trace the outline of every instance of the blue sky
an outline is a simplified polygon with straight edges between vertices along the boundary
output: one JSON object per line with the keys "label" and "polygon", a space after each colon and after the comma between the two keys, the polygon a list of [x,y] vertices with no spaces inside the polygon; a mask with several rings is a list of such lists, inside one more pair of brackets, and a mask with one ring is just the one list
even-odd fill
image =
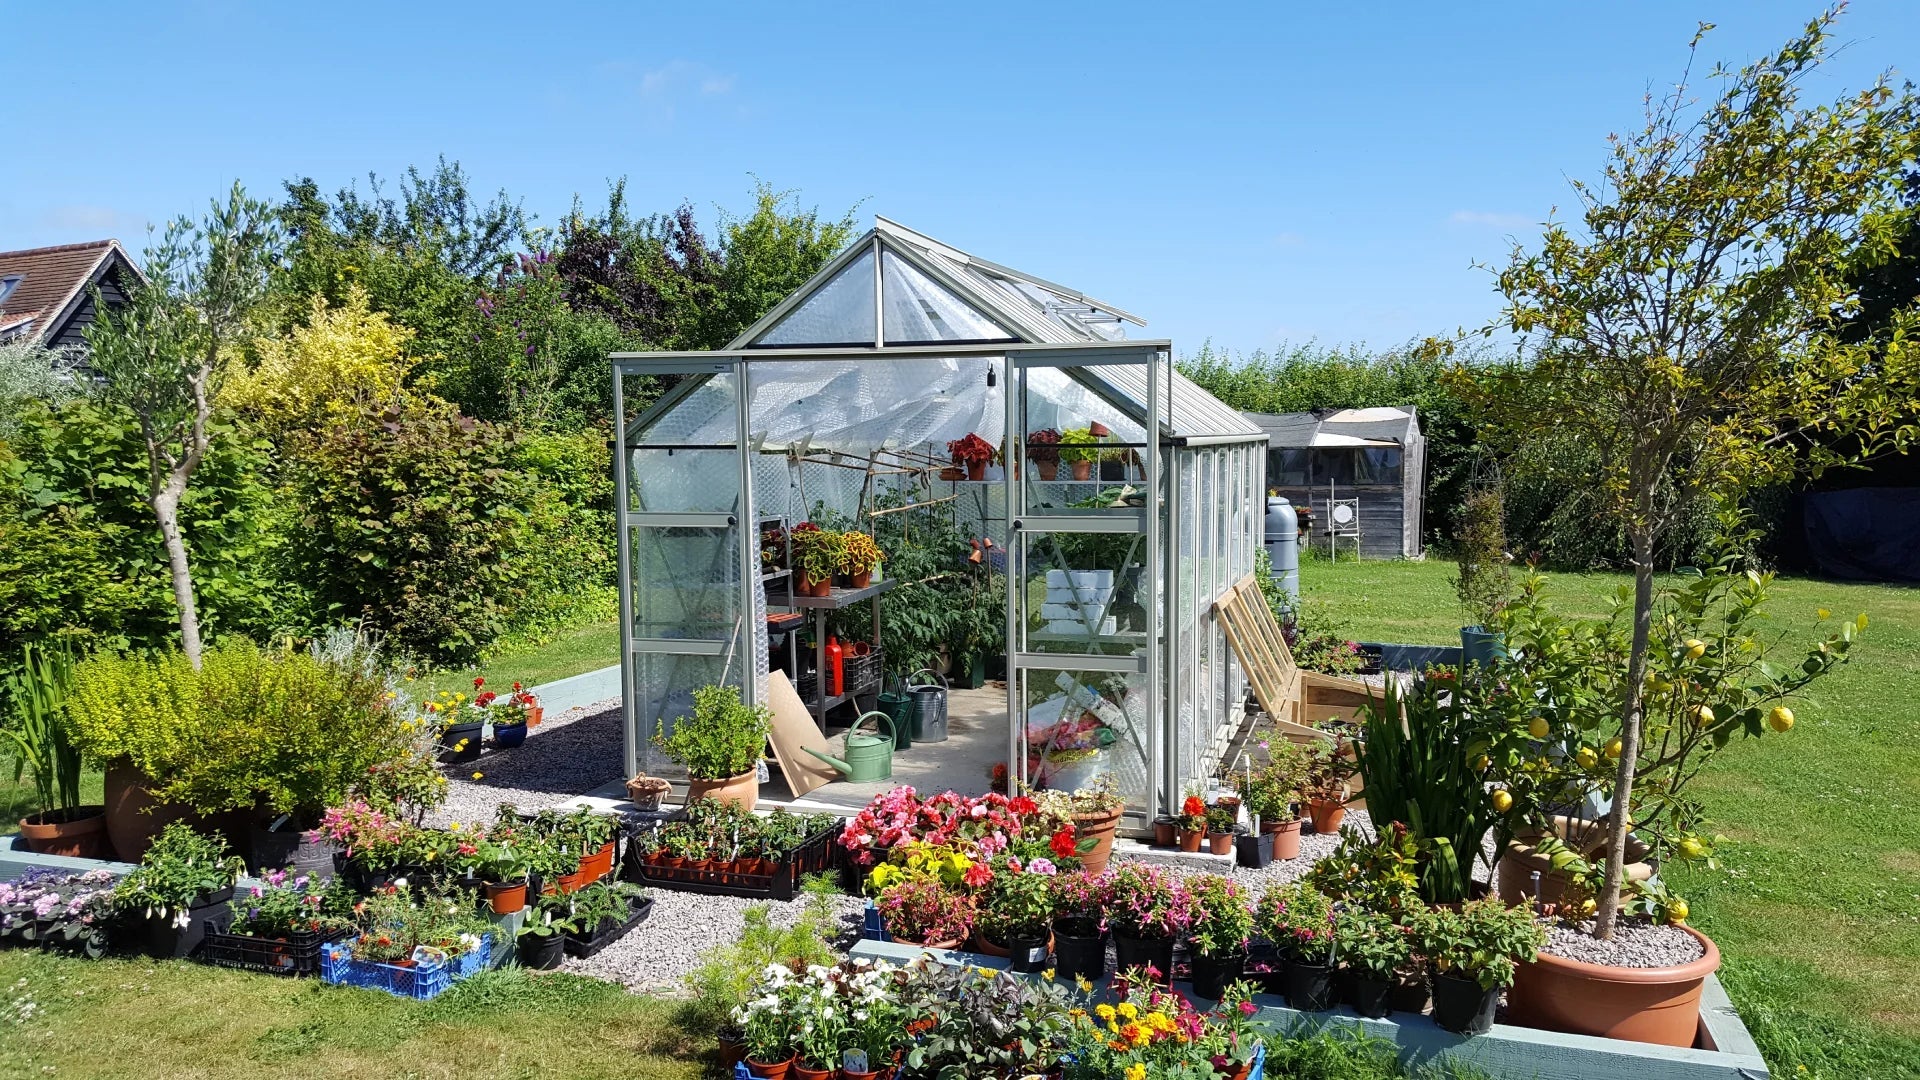
{"label": "blue sky", "polygon": [[[311,176],[327,189],[444,155],[463,163],[481,189],[505,188],[549,224],[580,194],[598,203],[609,177],[627,176],[632,203],[650,211],[690,199],[709,222],[716,206],[744,207],[754,174],[836,215],[857,203],[863,226],[876,211],[978,254],[1078,288],[1147,317],[1145,335],[1252,351],[1285,340],[1390,345],[1418,335],[1481,325],[1499,310],[1486,270],[1555,206],[1568,206],[1567,177],[1596,174],[1607,134],[1636,123],[1643,92],[1677,78],[1696,21],[1717,22],[1704,54],[1737,63],[1778,45],[1818,10],[1814,2],[1134,5],[854,4],[423,3],[205,3],[6,4],[15,152],[0,167],[0,250],[117,235],[139,249],[147,222],[198,209],[235,177],[268,196],[288,177]],[[1905,0],[1859,0],[1840,25],[1847,48],[1812,89],[1824,99],[1920,54],[1920,6]]]}

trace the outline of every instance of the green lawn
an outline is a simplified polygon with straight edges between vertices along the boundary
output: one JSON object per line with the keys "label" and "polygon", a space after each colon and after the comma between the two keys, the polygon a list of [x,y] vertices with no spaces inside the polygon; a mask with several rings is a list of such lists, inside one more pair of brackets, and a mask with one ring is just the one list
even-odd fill
{"label": "green lawn", "polygon": [[[1690,900],[1695,923],[1723,949],[1722,977],[1777,1074],[1846,1078],[1920,1076],[1920,881],[1920,589],[1783,579],[1776,583],[1769,612],[1791,639],[1813,639],[1816,607],[1829,607],[1838,618],[1865,611],[1872,622],[1849,663],[1794,706],[1799,721],[1788,735],[1735,743],[1697,783],[1716,829],[1729,839],[1718,848],[1723,868],[1676,867],[1670,882]],[[1321,563],[1303,565],[1303,592],[1327,602],[1360,639],[1456,644],[1460,613],[1447,580],[1453,568],[1445,562]],[[1625,575],[1550,575],[1566,610],[1597,614]]]}
{"label": "green lawn", "polygon": [[422,680],[429,694],[440,689],[467,690],[475,676],[486,678],[489,686],[503,691],[516,681],[531,687],[617,664],[619,660],[619,626],[617,621],[606,621],[569,628],[537,644],[509,645],[477,666],[459,670],[430,673]]}

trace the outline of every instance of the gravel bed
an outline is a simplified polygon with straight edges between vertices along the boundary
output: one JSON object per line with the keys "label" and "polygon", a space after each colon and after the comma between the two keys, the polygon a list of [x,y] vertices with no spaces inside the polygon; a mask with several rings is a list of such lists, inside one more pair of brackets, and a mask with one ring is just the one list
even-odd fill
{"label": "gravel bed", "polygon": [[[738,939],[744,925],[743,912],[756,901],[735,897],[713,896],[652,888],[648,894],[657,899],[651,916],[624,937],[590,958],[566,960],[564,970],[621,983],[633,991],[652,994],[676,994],[685,992],[683,977],[696,967],[702,954],[717,945]],[[863,900],[842,895],[833,901],[842,928],[838,944],[844,949],[860,936]],[[805,907],[802,899],[791,902],[767,901],[776,925],[790,925]]]}
{"label": "gravel bed", "polygon": [[1571,960],[1610,967],[1631,968],[1653,968],[1679,966],[1698,960],[1705,952],[1699,941],[1679,927],[1638,920],[1622,920],[1617,925],[1612,939],[1604,942],[1589,936],[1593,923],[1585,923],[1578,929],[1557,925],[1549,926],[1549,940],[1542,952]]}
{"label": "gravel bed", "polygon": [[[1228,873],[1237,882],[1257,896],[1271,886],[1287,883],[1301,878],[1319,861],[1331,853],[1341,841],[1338,834],[1306,833],[1301,836],[1301,855],[1291,860],[1276,860],[1263,868],[1255,869],[1235,865],[1230,871],[1169,855],[1150,854],[1116,854],[1113,863],[1132,862],[1163,866],[1182,878],[1204,873]],[[1343,828],[1350,825],[1370,835],[1371,824],[1364,810],[1349,810],[1342,823]]]}
{"label": "gravel bed", "polygon": [[507,802],[524,809],[538,809],[575,797],[622,777],[621,702],[616,698],[548,717],[518,748],[485,751],[474,761],[441,765],[449,780],[447,801],[427,817],[428,824],[445,825],[455,821],[492,821],[497,806]]}

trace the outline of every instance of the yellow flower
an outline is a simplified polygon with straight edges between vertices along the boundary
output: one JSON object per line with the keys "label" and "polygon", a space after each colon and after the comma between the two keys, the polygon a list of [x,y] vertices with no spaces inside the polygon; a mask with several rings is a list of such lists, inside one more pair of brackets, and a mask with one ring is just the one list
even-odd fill
{"label": "yellow flower", "polygon": [[479,771],[475,771],[472,775],[472,779],[476,781],[483,779],[484,774]]}
{"label": "yellow flower", "polygon": [[1113,1020],[1116,1011],[1113,1006],[1105,1003],[1101,1003],[1095,1006],[1094,1014],[1102,1021],[1110,1022]]}
{"label": "yellow flower", "polygon": [[1130,1000],[1122,1003],[1114,1010],[1123,1018],[1129,1020],[1135,1019],[1138,1015],[1138,1009]]}
{"label": "yellow flower", "polygon": [[1145,1064],[1137,1062],[1128,1066],[1125,1072],[1125,1080],[1145,1080],[1147,1073]]}
{"label": "yellow flower", "polygon": [[1079,990],[1084,993],[1090,993],[1094,985],[1090,979],[1083,975],[1077,976],[1077,982]]}
{"label": "yellow flower", "polygon": [[1043,978],[1049,982],[1054,981],[1056,974],[1055,969],[1049,968],[1043,972]]}

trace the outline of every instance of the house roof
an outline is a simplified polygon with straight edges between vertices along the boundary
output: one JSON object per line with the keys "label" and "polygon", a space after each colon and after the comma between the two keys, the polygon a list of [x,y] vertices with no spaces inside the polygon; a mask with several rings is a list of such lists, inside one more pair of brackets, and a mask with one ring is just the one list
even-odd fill
{"label": "house roof", "polygon": [[1272,448],[1347,448],[1407,446],[1421,438],[1415,406],[1405,406],[1271,414],[1248,412],[1241,414],[1267,433]]}
{"label": "house roof", "polygon": [[0,303],[0,333],[29,332],[43,339],[63,325],[79,306],[89,285],[97,282],[117,264],[138,275],[139,271],[116,239],[94,241],[0,253],[0,281],[18,276],[21,281]]}

